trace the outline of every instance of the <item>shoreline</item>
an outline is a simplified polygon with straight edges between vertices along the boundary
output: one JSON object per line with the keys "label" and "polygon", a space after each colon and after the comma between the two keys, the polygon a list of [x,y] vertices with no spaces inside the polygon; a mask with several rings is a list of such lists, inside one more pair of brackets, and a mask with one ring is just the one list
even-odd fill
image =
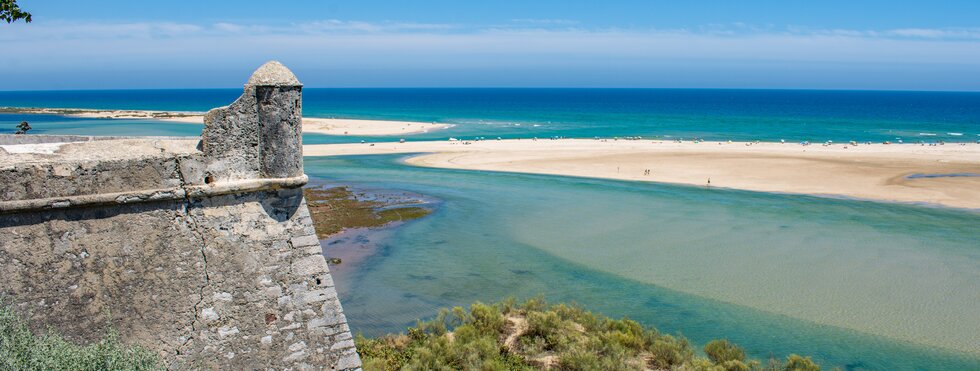
{"label": "shoreline", "polygon": [[567,139],[555,140],[514,140],[471,141],[433,141],[397,143],[305,145],[304,156],[322,156],[419,153],[405,161],[414,166],[523,173],[666,183],[777,193],[931,205],[980,210],[980,145],[963,143],[929,146],[914,144],[808,145],[772,143],[726,142],[677,143],[668,141]]}
{"label": "shoreline", "polygon": [[[303,117],[303,132],[339,136],[382,136],[409,135],[426,133],[430,131],[446,129],[454,125],[448,124],[387,120],[379,120]],[[178,123],[204,124],[204,112],[184,111],[124,110],[100,109],[40,108],[0,107],[0,113],[45,114],[79,118],[153,120]]]}

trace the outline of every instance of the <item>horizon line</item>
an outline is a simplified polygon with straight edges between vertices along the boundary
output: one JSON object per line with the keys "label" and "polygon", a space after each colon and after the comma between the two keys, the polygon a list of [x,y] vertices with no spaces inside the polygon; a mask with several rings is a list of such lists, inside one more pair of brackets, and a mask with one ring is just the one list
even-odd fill
{"label": "horizon line", "polygon": [[[617,87],[613,86],[607,87],[573,86],[337,86],[333,87],[315,86],[303,86],[304,90],[309,89],[358,90],[496,90],[698,90],[741,91],[813,91],[836,92],[918,92],[941,93],[980,93],[980,88],[974,90],[909,89],[874,89],[852,88],[759,88],[747,87],[743,88],[733,87]],[[242,90],[237,87],[197,87],[195,88],[118,88],[96,89],[26,89],[0,90],[0,93],[39,92],[86,92],[109,91],[168,91],[191,90]]]}

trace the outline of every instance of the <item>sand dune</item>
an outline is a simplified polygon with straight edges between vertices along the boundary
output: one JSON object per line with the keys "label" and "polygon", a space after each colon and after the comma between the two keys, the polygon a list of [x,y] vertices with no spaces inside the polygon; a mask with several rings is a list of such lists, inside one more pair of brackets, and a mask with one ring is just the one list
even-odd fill
{"label": "sand dune", "polygon": [[[962,208],[980,209],[980,144],[949,144],[937,146],[922,146],[909,144],[833,145],[829,146],[768,143],[680,143],[644,140],[630,141],[568,139],[564,140],[519,140],[483,141],[466,144],[457,141],[321,145],[304,146],[305,156],[406,153],[427,152],[406,161],[419,166],[560,175],[684,184],[709,187],[721,187],[757,191],[806,194],[888,201],[934,204]],[[974,174],[974,176],[942,177],[916,177],[915,174]]]}

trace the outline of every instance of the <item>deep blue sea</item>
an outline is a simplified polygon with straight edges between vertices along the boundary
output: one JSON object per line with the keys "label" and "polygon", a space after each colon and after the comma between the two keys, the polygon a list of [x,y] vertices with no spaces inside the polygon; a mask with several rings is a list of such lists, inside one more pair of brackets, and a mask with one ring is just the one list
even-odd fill
{"label": "deep blue sea", "polygon": [[[321,89],[304,89],[304,116],[403,120],[457,124],[453,129],[409,137],[408,140],[484,137],[520,138],[561,136],[579,138],[633,136],[746,141],[872,141],[980,141],[980,93],[939,92],[761,90],[633,89]],[[241,93],[240,89],[211,90],[156,90],[0,92],[0,106],[201,111],[230,103]],[[0,128],[18,120],[31,120],[38,133],[76,133],[79,120],[63,121],[58,118],[4,115],[0,117]],[[146,129],[183,135],[193,134],[194,130],[177,128],[172,124],[155,124],[166,128]],[[308,135],[305,143],[326,143],[340,140],[330,136]],[[107,134],[117,122],[88,121],[86,127],[104,126]],[[377,138],[346,138],[342,140],[377,140]]]}
{"label": "deep blue sea", "polygon": [[[976,211],[650,183],[411,167],[396,156],[306,157],[305,170],[316,183],[349,184],[362,189],[417,193],[436,201],[433,215],[386,232],[363,236],[363,245],[376,252],[335,280],[352,329],[369,335],[400,331],[440,307],[540,295],[554,301],[573,302],[614,317],[627,316],[670,333],[680,332],[699,345],[713,338],[730,338],[757,359],[794,353],[810,355],[825,366],[854,370],[980,370],[980,214]],[[423,121],[456,124],[452,129],[405,137],[409,140],[482,137],[495,138],[629,136],[777,141],[975,141],[980,139],[980,93],[745,90],[534,89],[304,89],[305,116]],[[201,111],[232,102],[241,90],[184,90],[0,92],[0,106]],[[202,125],[133,120],[78,119],[47,115],[0,114],[0,132],[27,119],[38,133],[109,135],[199,135]],[[394,140],[398,137],[359,138],[304,134],[304,143]]]}

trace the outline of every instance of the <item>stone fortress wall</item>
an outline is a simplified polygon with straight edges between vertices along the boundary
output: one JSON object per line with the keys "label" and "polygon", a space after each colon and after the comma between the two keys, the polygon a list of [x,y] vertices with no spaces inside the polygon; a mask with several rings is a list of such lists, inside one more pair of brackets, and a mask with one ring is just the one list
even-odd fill
{"label": "stone fortress wall", "polygon": [[[169,368],[301,368],[358,369],[360,363],[301,190],[304,183],[301,135],[302,85],[286,67],[271,61],[252,74],[241,96],[233,104],[207,112],[202,138],[117,138],[105,140],[77,137],[78,142],[13,145],[0,152],[0,289],[4,304],[13,306],[39,332],[50,327],[70,340],[83,344],[99,340],[111,326],[126,343],[137,343],[158,352]],[[73,138],[51,137],[30,139],[32,143]],[[3,144],[26,140],[6,137]]]}

